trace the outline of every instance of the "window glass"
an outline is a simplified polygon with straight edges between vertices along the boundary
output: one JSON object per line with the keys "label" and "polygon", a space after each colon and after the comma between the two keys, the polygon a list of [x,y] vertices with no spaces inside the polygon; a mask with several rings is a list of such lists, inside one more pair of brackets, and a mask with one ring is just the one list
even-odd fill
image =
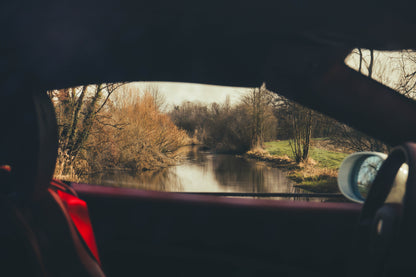
{"label": "window glass", "polygon": [[393,89],[411,99],[416,99],[416,51],[412,50],[392,51],[381,51],[358,48],[352,51],[345,60],[346,65],[359,72]]}
{"label": "window glass", "polygon": [[306,193],[327,193],[340,194],[337,185],[337,172],[342,161],[348,154],[358,151],[372,151],[387,152],[387,146],[332,119],[288,100],[268,90],[265,84],[255,88],[237,88],[195,84],[155,82],[137,82],[133,83],[97,84],[52,91],[48,92],[55,106],[59,130],[59,154],[54,178],[75,182],[109,186],[173,192],[231,193],[254,197],[290,195],[290,199],[325,201],[342,200],[339,194],[330,199],[326,197],[304,198]]}

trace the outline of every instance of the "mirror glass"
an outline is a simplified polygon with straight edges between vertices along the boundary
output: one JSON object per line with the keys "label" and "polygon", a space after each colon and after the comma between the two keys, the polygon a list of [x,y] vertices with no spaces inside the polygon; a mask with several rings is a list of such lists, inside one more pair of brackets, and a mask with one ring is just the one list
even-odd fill
{"label": "mirror glass", "polygon": [[359,192],[364,199],[367,197],[367,194],[376,176],[377,172],[380,168],[384,160],[381,157],[377,156],[371,156],[366,158],[365,158],[361,164],[357,175],[357,185]]}

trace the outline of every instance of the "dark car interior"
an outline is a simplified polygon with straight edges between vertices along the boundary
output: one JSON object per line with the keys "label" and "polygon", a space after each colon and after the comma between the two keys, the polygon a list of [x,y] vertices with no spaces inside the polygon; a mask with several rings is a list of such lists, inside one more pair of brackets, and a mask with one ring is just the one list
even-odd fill
{"label": "dark car interior", "polygon": [[[0,73],[0,175],[1,191],[0,204],[1,276],[341,276],[413,276],[416,271],[414,263],[416,244],[416,145],[416,103],[393,90],[347,67],[343,61],[354,47],[382,50],[416,49],[416,37],[412,34],[416,28],[415,4],[407,1],[230,1],[105,1],[9,1],[0,3]],[[52,180],[57,154],[57,128],[53,107],[45,92],[52,89],[102,82],[141,81],[175,81],[232,86],[254,87],[265,81],[273,91],[330,116],[395,147],[383,165],[364,205],[349,202],[335,203],[231,198],[104,187],[85,184],[66,184]],[[388,206],[384,202],[398,168],[405,162],[410,165],[404,202]],[[375,231],[378,217],[390,228],[382,236]]]}

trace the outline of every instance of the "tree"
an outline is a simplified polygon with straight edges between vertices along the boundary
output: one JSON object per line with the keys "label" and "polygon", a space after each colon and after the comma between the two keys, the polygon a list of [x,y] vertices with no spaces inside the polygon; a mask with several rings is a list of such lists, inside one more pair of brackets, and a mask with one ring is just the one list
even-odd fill
{"label": "tree", "polygon": [[291,136],[289,141],[294,157],[296,163],[302,162],[306,162],[309,156],[310,142],[312,131],[312,123],[313,111],[307,108],[293,102],[289,103],[289,113],[288,115],[292,124],[291,129]]}
{"label": "tree", "polygon": [[402,94],[413,99],[416,99],[416,51],[412,50],[404,50],[400,53],[399,62],[399,66],[400,78],[397,85],[397,90]]}
{"label": "tree", "polygon": [[336,134],[338,134],[333,138],[336,143],[342,146],[355,152],[360,151],[370,151],[383,152],[387,153],[389,150],[389,146],[378,140],[366,135],[347,126],[343,124],[339,124],[337,130]]}
{"label": "tree", "polygon": [[162,94],[158,86],[154,85],[149,85],[145,88],[144,93],[148,93],[152,96],[154,103],[155,108],[162,112],[165,110],[166,106],[166,98],[164,94]]}
{"label": "tree", "polygon": [[362,72],[362,68],[363,56],[362,49],[360,48],[358,48],[359,62],[358,72],[360,73]]}
{"label": "tree", "polygon": [[370,61],[368,67],[368,77],[371,78],[372,78],[373,73],[374,61],[374,50],[372,49],[368,50],[370,51]]}
{"label": "tree", "polygon": [[193,137],[200,142],[204,142],[205,138],[205,128],[208,116],[208,109],[207,105],[197,102],[184,101],[181,105],[174,106],[172,110],[169,113],[170,116],[175,125],[182,129],[186,131],[190,137]]}
{"label": "tree", "polygon": [[265,136],[266,131],[271,129],[275,127],[273,123],[275,120],[273,113],[273,102],[277,97],[276,93],[268,91],[264,82],[260,88],[253,88],[250,93],[243,97],[242,102],[245,108],[249,118],[249,125],[251,136],[251,148],[263,147]]}
{"label": "tree", "polygon": [[316,119],[321,119],[315,112],[288,99],[280,96],[274,104],[276,118],[278,119],[279,129],[279,138],[284,139],[288,139],[295,162],[298,163],[308,160],[312,134],[312,128]]}
{"label": "tree", "polygon": [[59,140],[59,149],[60,157],[62,158],[60,168],[64,171],[71,167],[78,156],[81,150],[84,146],[89,136],[94,124],[111,124],[103,118],[100,118],[100,113],[106,106],[112,94],[125,83],[117,83],[115,84],[107,84],[87,85],[73,88],[50,91],[48,93],[54,103],[57,116]]}
{"label": "tree", "polygon": [[140,92],[136,87],[122,84],[99,84],[53,91],[49,92],[56,109],[59,128],[59,138],[60,142],[56,174],[64,178],[78,181],[84,176],[105,171],[109,169],[118,169],[140,171],[160,169],[176,161],[178,148],[188,143],[189,139],[185,132],[174,125],[169,116],[160,111],[161,103],[160,98],[155,100],[153,95],[157,95],[158,91],[157,87]]}

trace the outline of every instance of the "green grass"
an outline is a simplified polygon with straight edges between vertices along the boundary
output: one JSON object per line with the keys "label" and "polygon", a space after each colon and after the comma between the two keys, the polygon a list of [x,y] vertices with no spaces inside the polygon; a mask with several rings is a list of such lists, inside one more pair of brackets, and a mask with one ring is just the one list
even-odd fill
{"label": "green grass", "polygon": [[266,150],[272,155],[282,156],[286,155],[292,158],[293,158],[292,151],[288,140],[284,140],[282,141],[278,141],[266,142],[265,145],[266,146],[265,149]]}
{"label": "green grass", "polygon": [[311,158],[318,162],[318,166],[325,168],[334,169],[338,169],[340,166],[345,157],[349,156],[348,155],[347,153],[343,153],[330,151],[318,148],[312,147],[310,154]]}
{"label": "green grass", "polygon": [[[310,152],[310,157],[314,160],[318,162],[318,166],[323,168],[334,169],[338,169],[343,160],[349,154],[345,153],[336,152],[314,147],[311,147]],[[272,155],[282,156],[286,155],[293,159],[292,151],[288,140],[281,141],[274,141],[265,143],[265,149]],[[315,140],[322,140],[322,138],[318,139],[312,139]]]}

